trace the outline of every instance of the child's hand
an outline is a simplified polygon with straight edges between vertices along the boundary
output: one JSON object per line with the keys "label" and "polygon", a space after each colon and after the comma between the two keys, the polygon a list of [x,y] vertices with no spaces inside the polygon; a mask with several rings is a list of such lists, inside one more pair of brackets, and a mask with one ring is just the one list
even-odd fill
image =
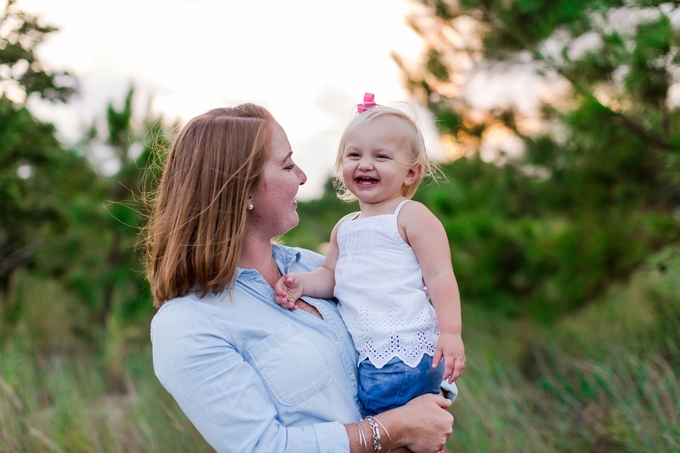
{"label": "child's hand", "polygon": [[286,274],[278,280],[274,287],[274,296],[275,302],[284,308],[291,310],[295,310],[298,308],[295,304],[302,294],[303,288],[299,277],[294,274]]}
{"label": "child's hand", "polygon": [[465,367],[466,361],[463,342],[461,335],[441,333],[436,346],[435,353],[433,357],[433,367],[438,366],[442,358],[444,359],[445,369],[443,379],[451,383],[457,379],[462,373]]}

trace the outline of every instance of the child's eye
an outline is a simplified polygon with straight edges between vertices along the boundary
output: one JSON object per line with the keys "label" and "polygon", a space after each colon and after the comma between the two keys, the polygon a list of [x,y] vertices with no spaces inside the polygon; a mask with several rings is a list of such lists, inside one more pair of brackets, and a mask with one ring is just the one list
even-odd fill
{"label": "child's eye", "polygon": [[384,154],[378,154],[376,157],[376,158],[381,159],[387,159],[390,157]]}
{"label": "child's eye", "polygon": [[359,157],[359,154],[355,152],[350,152],[345,155],[349,158],[354,158]]}

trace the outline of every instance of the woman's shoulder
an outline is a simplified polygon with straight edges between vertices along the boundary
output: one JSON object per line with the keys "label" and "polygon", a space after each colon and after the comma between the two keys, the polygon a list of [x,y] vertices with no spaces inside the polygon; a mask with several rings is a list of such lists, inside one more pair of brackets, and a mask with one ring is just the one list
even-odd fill
{"label": "woman's shoulder", "polygon": [[[187,295],[175,298],[165,302],[158,310],[151,321],[151,328],[152,332],[158,329],[173,329],[177,324],[181,324],[185,326],[193,324],[202,324],[211,316],[207,313],[203,304],[199,302],[199,295],[192,293]],[[206,297],[216,297],[210,295]]]}

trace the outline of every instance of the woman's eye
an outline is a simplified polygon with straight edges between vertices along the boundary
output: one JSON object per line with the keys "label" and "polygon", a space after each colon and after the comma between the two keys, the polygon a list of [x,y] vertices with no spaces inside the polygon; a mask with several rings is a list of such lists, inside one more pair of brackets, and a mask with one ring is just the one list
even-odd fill
{"label": "woman's eye", "polygon": [[290,164],[292,165],[289,165],[283,168],[286,170],[293,170],[295,168],[295,164]]}

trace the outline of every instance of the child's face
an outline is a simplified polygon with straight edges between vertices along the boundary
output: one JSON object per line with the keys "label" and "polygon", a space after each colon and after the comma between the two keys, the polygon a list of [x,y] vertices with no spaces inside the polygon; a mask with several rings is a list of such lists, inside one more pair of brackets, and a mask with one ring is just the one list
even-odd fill
{"label": "child's face", "polygon": [[410,161],[409,138],[404,121],[394,116],[385,115],[359,127],[348,136],[342,159],[342,170],[344,182],[347,188],[359,199],[360,203],[381,203],[399,197],[401,193],[402,186],[412,184],[419,174],[418,167],[408,169],[405,163]]}

